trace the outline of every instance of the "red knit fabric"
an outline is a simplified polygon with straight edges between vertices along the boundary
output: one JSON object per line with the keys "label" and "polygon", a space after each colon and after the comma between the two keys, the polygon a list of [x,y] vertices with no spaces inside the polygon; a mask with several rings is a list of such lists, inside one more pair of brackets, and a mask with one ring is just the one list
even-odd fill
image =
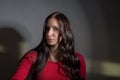
{"label": "red knit fabric", "polygon": [[[46,65],[45,66],[41,72],[40,73],[38,78],[36,79],[39,80],[66,80],[66,77],[66,76],[63,70],[62,69],[62,63],[58,62],[47,61]],[[25,80],[30,70],[30,69],[34,62],[37,56],[37,53],[34,51],[29,51],[31,52],[27,53],[18,66],[17,70],[15,72],[11,77],[10,80]],[[84,59],[81,54],[77,53],[76,54],[80,61],[81,65],[80,71],[80,75],[86,80],[86,67]],[[71,80],[69,79],[67,79],[67,80]],[[58,70],[59,67],[59,72]]]}

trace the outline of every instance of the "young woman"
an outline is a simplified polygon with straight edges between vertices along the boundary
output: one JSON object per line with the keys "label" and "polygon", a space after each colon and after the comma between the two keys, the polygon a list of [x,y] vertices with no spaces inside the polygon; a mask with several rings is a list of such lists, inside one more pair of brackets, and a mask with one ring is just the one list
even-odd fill
{"label": "young woman", "polygon": [[70,24],[66,16],[63,14],[59,12],[55,12],[51,14],[46,18],[43,29],[43,37],[40,44],[35,48],[26,53],[22,59],[20,61],[17,69],[13,75],[14,76],[11,76],[10,80],[25,80],[30,72],[32,80],[86,80],[86,66],[84,60],[84,59],[81,54],[74,51],[74,39],[70,26]]}

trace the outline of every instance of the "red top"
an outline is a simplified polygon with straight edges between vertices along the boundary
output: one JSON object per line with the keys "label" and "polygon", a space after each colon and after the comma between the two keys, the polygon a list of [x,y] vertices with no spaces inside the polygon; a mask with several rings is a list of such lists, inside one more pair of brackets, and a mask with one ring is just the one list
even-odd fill
{"label": "red top", "polygon": [[[58,62],[47,61],[47,62],[45,66],[42,71],[41,71],[37,80],[66,80],[66,76],[63,70],[62,69],[62,63]],[[27,55],[23,58],[18,67],[16,71],[12,76],[10,79],[11,80],[25,80],[33,63],[34,63],[34,59],[35,60],[37,56],[37,52],[33,51],[29,51],[31,52],[27,53]],[[76,54],[80,61],[81,65],[80,71],[80,75],[86,80],[86,67],[84,59],[81,54],[77,53]],[[60,64],[59,67],[60,65],[60,70],[58,74],[58,64]],[[69,78],[68,80],[70,80]]]}

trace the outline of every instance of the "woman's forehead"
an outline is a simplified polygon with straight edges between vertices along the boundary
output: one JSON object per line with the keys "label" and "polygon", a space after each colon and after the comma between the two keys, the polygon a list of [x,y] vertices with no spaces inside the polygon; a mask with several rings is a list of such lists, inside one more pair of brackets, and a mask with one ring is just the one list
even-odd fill
{"label": "woman's forehead", "polygon": [[47,23],[47,26],[50,27],[59,27],[59,25],[57,19],[53,18],[50,18]]}

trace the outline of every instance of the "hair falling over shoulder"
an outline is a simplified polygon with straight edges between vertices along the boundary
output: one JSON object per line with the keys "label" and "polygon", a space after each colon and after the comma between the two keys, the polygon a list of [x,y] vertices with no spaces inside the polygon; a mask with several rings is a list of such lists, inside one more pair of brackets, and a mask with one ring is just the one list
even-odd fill
{"label": "hair falling over shoulder", "polygon": [[76,56],[74,52],[74,38],[73,34],[71,30],[69,21],[65,15],[59,12],[55,12],[51,14],[46,18],[46,19],[44,23],[43,30],[43,36],[41,42],[34,50],[36,50],[38,54],[37,59],[34,65],[34,71],[33,69],[32,77],[34,80],[38,78],[37,77],[39,73],[43,68],[44,67],[47,60],[48,60],[49,54],[49,50],[48,50],[49,48],[46,42],[45,34],[46,34],[47,23],[50,18],[54,17],[58,22],[60,29],[60,36],[62,36],[62,38],[61,42],[60,42],[58,47],[59,49],[57,56],[56,54],[56,59],[61,62],[62,62],[63,66],[62,67],[64,71],[68,78],[70,78],[72,80],[83,80],[80,75],[79,73],[80,69],[80,62],[78,58]]}

